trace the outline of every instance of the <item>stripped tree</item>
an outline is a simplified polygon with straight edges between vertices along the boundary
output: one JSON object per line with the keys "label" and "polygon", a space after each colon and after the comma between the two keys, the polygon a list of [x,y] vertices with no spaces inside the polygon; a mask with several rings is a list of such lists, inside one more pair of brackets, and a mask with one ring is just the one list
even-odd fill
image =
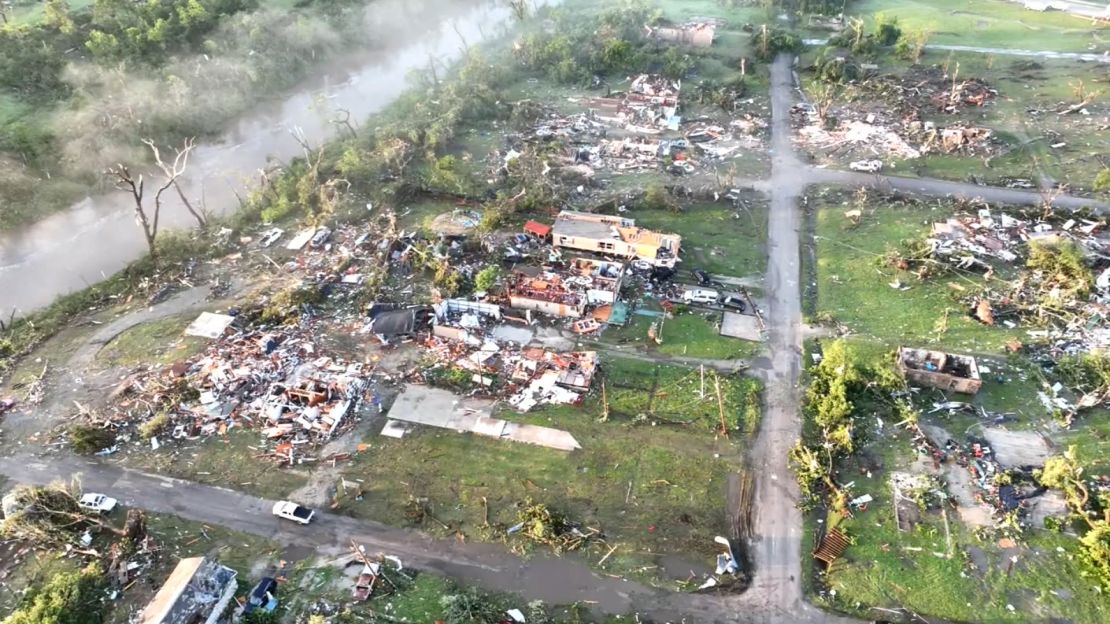
{"label": "stripped tree", "polygon": [[159,148],[149,139],[144,139],[143,143],[150,147],[157,165],[170,185],[172,185],[185,207],[196,220],[201,229],[207,228],[208,216],[203,209],[196,210],[181,188],[178,180],[184,173],[187,167],[189,155],[195,147],[195,140],[191,138],[186,138],[181,148],[176,150],[176,154],[171,165],[166,164],[161,157]]}
{"label": "stripped tree", "polygon": [[172,184],[172,180],[168,181],[159,188],[155,194],[153,210],[148,212],[148,207],[145,202],[145,185],[144,176],[140,173],[136,179],[127,166],[122,164],[118,164],[107,171],[107,175],[113,178],[114,187],[131,195],[134,205],[136,222],[142,227],[151,257],[156,256],[156,242],[159,226],[162,193]]}

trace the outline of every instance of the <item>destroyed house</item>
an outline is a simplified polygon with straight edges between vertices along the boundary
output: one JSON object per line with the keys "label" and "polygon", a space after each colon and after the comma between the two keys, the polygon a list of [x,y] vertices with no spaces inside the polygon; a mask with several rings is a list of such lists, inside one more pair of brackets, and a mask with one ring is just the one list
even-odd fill
{"label": "destroyed house", "polygon": [[581,318],[589,307],[616,303],[625,266],[616,262],[579,257],[570,259],[565,268],[516,267],[510,279],[506,291],[510,305],[514,309],[529,310],[563,318]]}
{"label": "destroyed house", "polygon": [[181,560],[154,597],[141,612],[139,624],[214,624],[222,619],[223,614],[233,599],[237,586],[236,571],[200,556]]}
{"label": "destroyed house", "polygon": [[645,35],[650,38],[656,38],[663,41],[672,42],[695,47],[710,47],[714,41],[717,24],[713,22],[694,22],[681,25],[668,25],[656,27],[645,26]]}
{"label": "destroyed house", "polygon": [[435,323],[432,329],[433,335],[440,338],[462,342],[475,346],[482,345],[482,336],[487,326],[500,323],[502,319],[501,306],[492,303],[455,299],[449,299],[433,306],[435,313]]}
{"label": "destroyed house", "polygon": [[898,355],[898,368],[911,382],[930,387],[967,394],[974,394],[978,392],[982,384],[978,367],[974,358],[970,356],[951,354],[938,351],[900,347]]}
{"label": "destroyed house", "polygon": [[635,221],[621,217],[573,211],[562,211],[557,217],[552,230],[553,244],[558,247],[585,251],[624,258],[644,260],[658,266],[673,267],[677,261],[681,243],[681,236],[656,232],[635,226]]}
{"label": "destroyed house", "polygon": [[430,324],[434,312],[429,306],[417,306],[401,307],[393,304],[373,303],[366,312],[371,319],[369,329],[381,342],[386,343],[411,336],[419,331],[427,329]]}

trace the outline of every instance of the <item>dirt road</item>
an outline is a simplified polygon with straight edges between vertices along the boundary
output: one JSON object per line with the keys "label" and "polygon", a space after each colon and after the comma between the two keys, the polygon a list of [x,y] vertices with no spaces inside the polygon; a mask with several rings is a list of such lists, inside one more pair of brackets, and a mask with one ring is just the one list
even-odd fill
{"label": "dirt road", "polygon": [[767,319],[771,368],[766,379],[764,416],[751,460],[756,476],[756,492],[754,501],[752,555],[755,577],[754,586],[743,596],[747,603],[785,614],[798,614],[809,608],[802,599],[801,580],[801,516],[795,505],[798,499],[797,487],[787,468],[787,451],[800,434],[798,375],[800,370],[801,326],[799,233],[801,218],[798,200],[804,190],[808,168],[799,162],[792,148],[789,110],[792,104],[792,58],[783,54],[772,65],[772,185],[768,240],[769,260],[765,285],[768,297]]}

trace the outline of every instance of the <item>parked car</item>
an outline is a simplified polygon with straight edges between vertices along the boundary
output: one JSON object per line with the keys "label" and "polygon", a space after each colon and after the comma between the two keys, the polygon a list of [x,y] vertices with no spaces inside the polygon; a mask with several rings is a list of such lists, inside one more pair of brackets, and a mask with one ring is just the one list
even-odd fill
{"label": "parked car", "polygon": [[260,240],[260,247],[267,248],[276,242],[283,235],[284,231],[283,229],[274,227],[263,234]]}
{"label": "parked car", "polygon": [[720,305],[726,308],[742,312],[746,309],[746,303],[743,298],[735,295],[723,295],[720,300]]}
{"label": "parked car", "polygon": [[699,285],[704,286],[711,285],[712,281],[710,274],[703,270],[699,269],[693,269],[692,272],[694,276],[698,281]]}
{"label": "parked car", "polygon": [[85,493],[78,501],[78,505],[85,510],[92,511],[103,514],[111,512],[118,504],[117,500],[103,494],[93,493]]}
{"label": "parked car", "polygon": [[272,511],[273,515],[299,523],[306,525],[310,523],[314,515],[314,510],[308,509],[290,501],[279,501],[274,504]]}
{"label": "parked car", "polygon": [[248,614],[254,611],[273,612],[278,605],[278,600],[276,596],[278,585],[275,579],[271,577],[263,577],[250,593],[243,607],[243,614]]}
{"label": "parked car", "polygon": [[310,242],[310,247],[315,248],[320,248],[330,239],[332,231],[326,227],[320,227],[315,233]]}
{"label": "parked car", "polygon": [[719,296],[719,292],[713,289],[703,288],[687,288],[683,293],[682,298],[683,302],[688,304],[692,303],[709,304],[717,303]]}
{"label": "parked car", "polygon": [[849,164],[849,168],[853,171],[876,173],[881,171],[883,166],[882,162],[878,160],[864,160],[860,161],[854,161]]}

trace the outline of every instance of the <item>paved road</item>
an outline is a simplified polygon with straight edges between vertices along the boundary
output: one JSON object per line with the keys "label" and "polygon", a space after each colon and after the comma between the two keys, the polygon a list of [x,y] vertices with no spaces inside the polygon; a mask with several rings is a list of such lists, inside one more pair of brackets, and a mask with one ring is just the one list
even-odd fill
{"label": "paved road", "polygon": [[646,613],[656,622],[697,622],[705,624],[795,622],[825,622],[829,620],[817,610],[784,619],[784,612],[748,604],[744,596],[669,592],[594,573],[580,557],[536,555],[528,559],[517,558],[499,544],[465,543],[323,512],[307,528],[277,519],[269,512],[274,502],[227,489],[123,469],[92,460],[57,454],[47,458],[22,455],[0,458],[0,474],[18,483],[45,484],[79,474],[85,490],[109,492],[127,506],[137,507],[264,537],[289,548],[313,550],[319,554],[333,556],[349,552],[351,540],[366,547],[369,554],[383,553],[399,556],[407,566],[496,590],[515,593],[525,600],[539,599],[555,605],[582,602],[608,614]]}
{"label": "paved road", "polygon": [[[1047,50],[1033,50],[1009,48],[999,48],[941,44],[926,44],[926,49],[931,50],[980,53],[998,56],[1008,56],[1032,58],[1040,58],[1058,60],[1072,60],[1085,62],[1110,63],[1110,54],[1066,52]],[[828,39],[803,39],[804,44],[814,46],[822,46],[828,44]]]}
{"label": "paved road", "polygon": [[[1044,201],[1044,196],[1036,191],[996,187],[927,178],[915,178],[835,170],[808,166],[805,175],[808,183],[859,187],[865,186],[885,191],[897,191],[928,196],[944,197],[948,196],[967,199],[980,198],[988,202],[1027,205],[1036,205]],[[1110,205],[1103,201],[1070,195],[1059,195],[1053,198],[1053,206],[1069,210],[1088,208],[1099,214],[1110,212]]]}
{"label": "paved road", "polygon": [[765,285],[768,295],[767,314],[771,369],[766,380],[764,416],[750,461],[756,475],[751,550],[755,575],[754,585],[744,597],[753,605],[798,615],[812,610],[803,600],[801,585],[801,554],[802,520],[796,505],[799,490],[787,467],[787,451],[801,433],[798,381],[800,367],[801,335],[800,242],[801,217],[798,200],[804,189],[809,168],[799,162],[792,148],[789,110],[793,102],[792,57],[780,55],[771,67],[772,133],[772,185],[768,240],[769,262]]}

